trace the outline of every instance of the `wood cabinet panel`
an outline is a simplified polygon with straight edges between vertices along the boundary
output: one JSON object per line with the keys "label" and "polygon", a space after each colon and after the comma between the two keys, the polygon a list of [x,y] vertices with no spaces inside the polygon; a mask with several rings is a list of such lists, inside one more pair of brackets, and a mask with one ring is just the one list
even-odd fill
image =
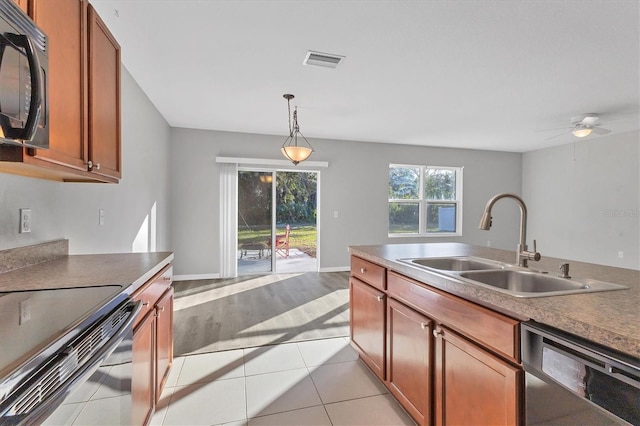
{"label": "wood cabinet panel", "polygon": [[386,270],[385,268],[355,256],[351,256],[351,275],[367,283],[380,290],[386,290]]}
{"label": "wood cabinet panel", "polygon": [[136,291],[133,295],[134,302],[141,301],[142,303],[142,308],[140,313],[134,322],[134,327],[140,322],[149,314],[154,310],[157,303],[160,298],[171,285],[172,273],[173,270],[171,266],[167,266]]}
{"label": "wood cabinet panel", "polygon": [[351,276],[350,281],[350,317],[351,339],[363,360],[381,380],[385,380],[385,326],[386,294]]}
{"label": "wood cabinet panel", "polygon": [[432,330],[433,324],[430,319],[392,299],[388,299],[387,322],[387,384],[391,392],[416,421],[420,425],[426,425],[431,424],[431,393],[432,381],[431,377],[432,361]]}
{"label": "wood cabinet panel", "polygon": [[121,152],[120,87],[120,46],[107,27],[90,4],[88,10],[88,81],[89,89],[88,122],[90,158],[93,164],[92,172],[99,174],[117,178],[121,178]]}
{"label": "wood cabinet panel", "polygon": [[444,327],[436,327],[437,336],[435,346],[435,425],[518,425],[521,419],[519,411],[523,376],[522,370],[503,361],[478,347]]}
{"label": "wood cabinet panel", "polygon": [[13,0],[23,11],[26,14],[28,14],[28,5],[29,1],[27,0]]}
{"label": "wood cabinet panel", "polygon": [[167,379],[173,362],[173,300],[174,290],[170,287],[158,301],[156,305],[156,377],[155,402],[158,402]]}
{"label": "wood cabinet panel", "polygon": [[391,297],[399,300],[434,319],[468,336],[479,343],[514,361],[519,363],[519,322],[513,319],[470,302],[429,287],[419,282],[403,276],[390,270],[387,279],[388,292]]}
{"label": "wood cabinet panel", "polygon": [[36,150],[34,159],[27,158],[27,162],[37,163],[41,161],[59,164],[85,172],[88,158],[86,121],[87,115],[86,56],[86,10],[87,4],[86,0],[32,0],[32,19],[49,37],[49,61],[48,90],[50,145],[49,150]]}
{"label": "wood cabinet panel", "polygon": [[133,341],[132,378],[132,425],[144,425],[150,420],[154,407],[154,360],[155,330],[156,320],[154,315],[145,315],[134,329]]}
{"label": "wood cabinet panel", "polygon": [[51,180],[75,182],[106,182],[117,183],[121,176],[120,57],[120,46],[87,0],[20,0],[19,6],[28,11],[34,22],[48,35],[48,105],[49,149],[28,149],[17,146],[0,146],[0,171],[15,174]]}

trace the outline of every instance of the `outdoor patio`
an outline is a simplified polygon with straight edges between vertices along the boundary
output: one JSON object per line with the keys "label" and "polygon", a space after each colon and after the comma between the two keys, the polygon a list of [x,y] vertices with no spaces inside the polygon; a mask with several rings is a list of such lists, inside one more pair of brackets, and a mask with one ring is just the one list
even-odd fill
{"label": "outdoor patio", "polygon": [[[267,249],[259,250],[238,250],[237,256],[238,262],[238,272],[240,275],[251,274],[258,274],[271,272],[271,250]],[[315,272],[318,268],[317,262],[317,258],[311,257],[305,253],[295,248],[290,248],[288,258],[277,253],[276,264],[276,269],[277,273]]]}

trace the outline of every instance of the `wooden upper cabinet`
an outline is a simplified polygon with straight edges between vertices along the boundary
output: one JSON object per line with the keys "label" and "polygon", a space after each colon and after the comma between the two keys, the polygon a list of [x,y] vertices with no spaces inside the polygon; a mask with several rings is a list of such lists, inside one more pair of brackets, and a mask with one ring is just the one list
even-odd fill
{"label": "wooden upper cabinet", "polygon": [[28,149],[16,146],[0,145],[0,171],[41,178],[66,181],[109,182],[117,183],[121,176],[120,60],[120,46],[87,0],[15,0],[48,36],[48,73],[49,149]]}
{"label": "wooden upper cabinet", "polygon": [[24,14],[28,14],[28,0],[12,0],[26,13]]}
{"label": "wooden upper cabinet", "polygon": [[35,158],[41,160],[83,171],[87,171],[88,151],[88,141],[86,124],[87,110],[86,62],[86,15],[87,5],[86,0],[32,0],[32,17],[35,23],[47,34],[49,42],[49,76],[48,74],[50,149],[36,151]]}
{"label": "wooden upper cabinet", "polygon": [[120,46],[91,5],[88,6],[88,49],[89,119],[88,123],[89,137],[89,157],[92,164],[91,172],[109,177],[121,178],[121,129],[120,106]]}

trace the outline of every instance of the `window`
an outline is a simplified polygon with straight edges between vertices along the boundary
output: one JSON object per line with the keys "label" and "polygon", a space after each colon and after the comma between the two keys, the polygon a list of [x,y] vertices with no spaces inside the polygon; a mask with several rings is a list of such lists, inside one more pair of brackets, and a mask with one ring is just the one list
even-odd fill
{"label": "window", "polygon": [[462,235],[462,167],[445,167],[390,164],[389,169],[389,236],[441,236]]}

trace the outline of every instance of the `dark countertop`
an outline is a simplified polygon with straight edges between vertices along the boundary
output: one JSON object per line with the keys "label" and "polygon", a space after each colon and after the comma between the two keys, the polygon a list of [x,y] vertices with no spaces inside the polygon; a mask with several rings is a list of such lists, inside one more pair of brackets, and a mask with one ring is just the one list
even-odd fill
{"label": "dark countertop", "polygon": [[381,265],[434,287],[500,312],[522,321],[533,320],[568,332],[640,359],[640,271],[579,262],[562,259],[543,257],[540,262],[530,262],[530,269],[546,270],[551,275],[556,275],[560,264],[569,262],[571,276],[593,279],[626,285],[630,289],[613,291],[535,298],[519,298],[480,286],[474,286],[446,275],[432,272],[397,261],[397,259],[410,258],[452,256],[475,256],[515,264],[515,252],[455,243],[427,243],[421,244],[395,244],[364,246],[353,246],[349,248],[351,254]]}
{"label": "dark countertop", "polygon": [[39,290],[114,285],[129,287],[132,292],[145,283],[173,260],[173,252],[153,252],[151,253],[137,253],[78,255],[63,256],[30,266],[24,267],[0,274],[0,292]]}

